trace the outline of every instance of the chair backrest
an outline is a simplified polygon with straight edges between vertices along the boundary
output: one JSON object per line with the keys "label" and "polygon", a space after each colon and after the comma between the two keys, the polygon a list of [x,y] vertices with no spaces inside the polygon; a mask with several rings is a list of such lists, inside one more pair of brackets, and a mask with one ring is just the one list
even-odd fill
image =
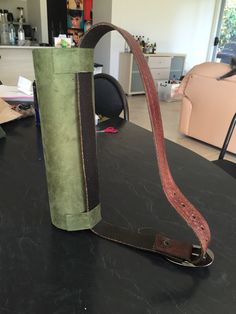
{"label": "chair backrest", "polygon": [[108,74],[103,73],[99,73],[94,76],[95,94],[95,110],[96,114],[104,116],[111,118],[119,117],[122,111],[124,112],[124,119],[129,121],[129,115],[128,104],[127,99],[122,87],[119,83],[115,78]]}

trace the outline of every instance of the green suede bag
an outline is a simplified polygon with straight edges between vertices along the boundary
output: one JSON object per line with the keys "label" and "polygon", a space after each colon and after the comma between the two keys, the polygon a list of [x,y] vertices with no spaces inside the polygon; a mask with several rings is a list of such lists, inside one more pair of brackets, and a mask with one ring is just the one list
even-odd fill
{"label": "green suede bag", "polygon": [[[38,98],[40,109],[40,119],[44,152],[49,200],[52,223],[57,227],[69,231],[93,228],[101,219],[101,213],[98,192],[98,183],[96,155],[94,114],[93,109],[93,96],[92,92],[93,88],[93,49],[69,49],[47,48],[33,49],[33,56],[37,88]],[[82,120],[86,122],[84,130],[85,134],[82,134]],[[86,101],[84,113],[77,104],[84,105]],[[89,145],[83,142],[83,138],[89,138]],[[78,79],[76,73],[81,73],[81,79]],[[85,154],[90,158],[82,158]],[[93,170],[88,164],[93,165]]]}
{"label": "green suede bag", "polygon": [[[85,229],[90,229],[96,234],[107,239],[141,249],[161,254],[171,261],[180,265],[192,267],[207,267],[213,262],[214,254],[207,248],[210,240],[210,229],[205,219],[193,205],[187,199],[175,183],[171,174],[166,155],[158,96],[152,75],[138,43],[129,32],[108,23],[101,23],[93,26],[81,39],[78,48],[71,49],[47,48],[34,49],[33,54],[42,133],[49,199],[52,223],[57,227],[69,231]],[[99,198],[98,177],[96,150],[94,106],[93,55],[93,50],[100,38],[105,34],[116,29],[126,40],[132,50],[142,78],[146,94],[152,128],[157,160],[159,167],[161,182],[167,199],[194,232],[198,239],[200,245],[196,245],[170,238],[170,237],[154,230],[145,234],[140,234],[139,230],[127,230],[112,224],[101,219],[101,211]]]}

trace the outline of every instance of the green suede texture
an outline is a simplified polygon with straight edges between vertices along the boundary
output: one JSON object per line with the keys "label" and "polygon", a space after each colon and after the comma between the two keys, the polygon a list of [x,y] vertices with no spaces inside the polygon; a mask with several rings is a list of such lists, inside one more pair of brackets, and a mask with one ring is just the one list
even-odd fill
{"label": "green suede texture", "polygon": [[93,72],[93,50],[74,48],[69,49],[57,48],[41,48],[33,50],[33,56],[37,88],[40,114],[40,119],[43,143],[50,208],[52,223],[59,228],[66,230],[78,230],[91,228],[101,220],[101,216],[100,205],[89,211],[87,207],[85,182],[81,149],[80,126],[76,98],[76,90],[75,73],[82,72]]}
{"label": "green suede texture", "polygon": [[6,137],[6,133],[4,131],[1,127],[0,125],[0,138],[2,138]]}

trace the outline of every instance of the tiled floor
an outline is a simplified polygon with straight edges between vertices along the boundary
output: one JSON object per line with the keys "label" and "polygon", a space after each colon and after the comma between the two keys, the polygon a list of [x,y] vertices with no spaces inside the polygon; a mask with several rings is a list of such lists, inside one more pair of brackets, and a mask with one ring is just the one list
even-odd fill
{"label": "tiled floor", "polygon": [[[218,158],[219,153],[219,149],[213,147],[209,145],[185,136],[178,131],[179,116],[181,104],[181,102],[171,102],[169,103],[165,102],[161,102],[161,111],[164,128],[164,133],[166,138],[171,140],[197,153],[205,158],[209,160],[214,160]],[[145,97],[144,95],[139,95],[135,96],[129,96],[128,99],[130,114],[130,121],[134,123],[147,129],[151,130],[151,128],[147,109]],[[226,158],[231,160],[236,163],[236,155],[231,154],[227,154]]]}

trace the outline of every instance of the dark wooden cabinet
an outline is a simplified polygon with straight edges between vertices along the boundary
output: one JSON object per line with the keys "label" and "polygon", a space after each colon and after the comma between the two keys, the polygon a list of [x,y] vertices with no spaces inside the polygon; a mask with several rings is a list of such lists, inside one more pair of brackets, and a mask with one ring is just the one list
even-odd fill
{"label": "dark wooden cabinet", "polygon": [[49,42],[52,46],[54,44],[53,37],[57,37],[59,33],[63,33],[66,34],[67,32],[67,4],[66,0],[47,0],[47,5],[48,25],[48,30]]}

